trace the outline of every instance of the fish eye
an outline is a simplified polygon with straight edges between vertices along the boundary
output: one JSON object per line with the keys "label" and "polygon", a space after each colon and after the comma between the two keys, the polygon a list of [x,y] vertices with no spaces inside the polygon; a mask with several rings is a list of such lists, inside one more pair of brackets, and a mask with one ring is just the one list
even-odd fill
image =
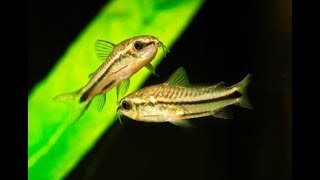
{"label": "fish eye", "polygon": [[130,110],[131,109],[131,105],[128,101],[124,100],[121,104],[122,109],[126,110]]}
{"label": "fish eye", "polygon": [[136,41],[134,44],[135,49],[139,51],[140,50],[143,48],[143,43],[139,41]]}

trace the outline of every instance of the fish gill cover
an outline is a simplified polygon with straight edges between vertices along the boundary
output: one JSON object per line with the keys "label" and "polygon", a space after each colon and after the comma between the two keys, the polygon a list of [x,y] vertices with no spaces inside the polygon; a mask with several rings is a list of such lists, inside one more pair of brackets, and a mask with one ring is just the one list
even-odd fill
{"label": "fish gill cover", "polygon": [[[189,1],[187,0],[171,1],[167,0],[157,1],[147,0],[143,1],[139,0],[130,1],[122,0],[114,0],[105,5],[97,15],[78,36],[70,45],[67,50],[55,66],[47,76],[33,88],[28,98],[28,179],[62,179],[72,170],[81,159],[94,145],[99,138],[116,120],[116,97],[115,88],[106,95],[106,104],[104,108],[101,112],[97,111],[95,107],[89,109],[78,122],[70,126],[67,119],[72,109],[71,107],[61,103],[56,103],[52,100],[54,96],[61,93],[75,90],[83,86],[88,81],[87,76],[98,67],[101,62],[95,55],[94,44],[97,39],[102,39],[117,43],[127,38],[138,35],[147,34],[153,35],[159,38],[167,47],[171,46],[191,21],[195,14],[203,4],[202,0]],[[151,73],[143,68],[131,78],[131,84],[128,93],[138,89]],[[152,63],[156,67],[161,61],[164,54],[160,53]],[[179,16],[179,20],[175,19]]]}

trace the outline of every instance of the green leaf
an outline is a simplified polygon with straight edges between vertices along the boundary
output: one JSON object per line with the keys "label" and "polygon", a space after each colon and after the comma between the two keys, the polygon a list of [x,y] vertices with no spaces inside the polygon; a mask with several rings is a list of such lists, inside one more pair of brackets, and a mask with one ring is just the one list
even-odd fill
{"label": "green leaf", "polygon": [[[76,90],[80,88],[88,82],[87,76],[97,68],[101,62],[96,56],[94,46],[97,39],[104,39],[116,43],[136,35],[148,34],[156,36],[169,48],[188,25],[195,14],[202,4],[203,0],[182,0],[178,1],[164,0],[155,1],[151,0],[133,0],[131,1],[119,0],[117,1],[112,1],[105,5],[97,15],[78,36],[59,60],[58,62],[45,79],[38,83],[33,89],[28,98],[28,179],[63,179],[76,165],[87,152],[93,147],[100,136],[114,123],[116,114],[116,95],[115,88],[106,94],[106,103],[104,109],[100,112],[94,108],[90,107],[78,122],[70,126],[67,120],[68,116],[71,112],[72,108],[62,103],[56,103],[51,99],[59,94]],[[147,70],[143,68],[131,78],[131,83],[128,93],[140,88],[145,80],[151,73]],[[152,64],[155,68],[160,63],[164,55],[159,52]]]}

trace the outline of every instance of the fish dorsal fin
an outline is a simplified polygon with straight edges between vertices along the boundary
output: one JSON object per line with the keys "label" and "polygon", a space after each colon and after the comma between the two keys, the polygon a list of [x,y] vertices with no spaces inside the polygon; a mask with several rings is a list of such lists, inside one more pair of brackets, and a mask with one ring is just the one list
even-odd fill
{"label": "fish dorsal fin", "polygon": [[186,87],[190,86],[190,84],[188,78],[188,77],[184,68],[182,67],[181,67],[177,69],[169,78],[166,82],[168,84],[179,86]]}
{"label": "fish dorsal fin", "polygon": [[117,97],[117,101],[121,100],[119,99],[121,98],[125,95],[128,90],[128,89],[130,85],[130,79],[127,79],[122,81],[118,84],[120,85],[117,85],[116,89]]}
{"label": "fish dorsal fin", "polygon": [[97,40],[95,44],[95,49],[96,55],[98,58],[99,59],[103,61],[106,60],[106,59],[109,55],[115,46],[116,45],[108,41],[102,40]]}

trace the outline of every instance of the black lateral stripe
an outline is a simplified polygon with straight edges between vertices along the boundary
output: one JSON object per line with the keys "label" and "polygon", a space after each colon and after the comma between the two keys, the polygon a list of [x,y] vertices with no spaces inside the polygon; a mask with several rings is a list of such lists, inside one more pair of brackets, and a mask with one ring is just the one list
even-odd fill
{"label": "black lateral stripe", "polygon": [[91,91],[92,91],[92,88],[93,90],[96,85],[96,83],[94,83],[89,89],[84,92],[80,98],[79,102],[81,103],[87,100]]}
{"label": "black lateral stripe", "polygon": [[216,98],[202,100],[196,101],[175,101],[177,102],[173,101],[171,102],[161,101],[157,101],[157,103],[162,104],[166,104],[183,105],[194,105],[198,104],[211,103],[219,101],[231,99],[238,98],[242,96],[242,94],[237,91],[234,92],[225,96],[220,97]]}
{"label": "black lateral stripe", "polygon": [[105,86],[103,87],[102,91],[103,91],[110,87],[110,86],[114,84],[115,80],[110,82]]}
{"label": "black lateral stripe", "polygon": [[[87,100],[89,96],[89,95],[92,90],[96,85],[98,83],[94,83],[91,87],[92,88],[90,88],[85,92],[84,92],[80,98],[79,102],[81,103]],[[103,91],[112,85],[115,81],[112,81],[110,82],[105,86],[104,87],[102,90]]]}
{"label": "black lateral stripe", "polygon": [[79,102],[81,103],[87,100],[89,95],[89,92],[92,90],[90,89],[89,89],[85,92],[84,92],[80,98]]}
{"label": "black lateral stripe", "polygon": [[120,58],[121,60],[121,56],[118,56],[120,57],[116,60],[110,65],[109,66],[105,71],[98,79],[96,83],[96,84],[100,82],[108,73],[110,70],[112,66],[112,64],[116,63]]}
{"label": "black lateral stripe", "polygon": [[[87,100],[90,92],[93,90],[91,89],[94,89],[97,84],[101,81],[108,72],[111,66],[109,66],[109,68],[104,72],[102,76],[100,76],[98,80],[83,94],[80,98],[79,102],[81,103]],[[116,81],[112,81],[106,85],[102,90],[105,90],[106,89],[114,83]],[[124,66],[124,67],[115,72],[115,73],[125,68],[126,67],[128,66]],[[120,59],[120,58],[115,61],[114,62],[114,63]],[[99,69],[98,71],[100,71]]]}
{"label": "black lateral stripe", "polygon": [[[112,65],[110,65],[106,70],[98,79],[96,82],[96,83],[93,84],[87,92],[90,92],[108,73]],[[113,83],[115,82],[113,80],[111,84],[110,83],[106,85],[103,89],[104,90],[106,89],[109,84],[109,86]],[[121,55],[118,59],[113,62],[114,63],[118,62],[121,58],[122,57]],[[118,72],[126,67],[127,67],[127,65],[117,71],[114,73]]]}
{"label": "black lateral stripe", "polygon": [[206,113],[210,113],[213,111],[202,111],[204,112],[199,112],[191,113],[183,114],[182,116],[186,117],[187,116],[200,115]]}
{"label": "black lateral stripe", "polygon": [[[110,70],[113,65],[114,64],[121,60],[125,55],[120,55],[118,59],[114,60],[111,65],[109,65],[107,69],[105,71],[98,79],[96,83],[97,84],[108,74]],[[122,67],[120,70],[123,69]],[[119,71],[118,69],[117,73]]]}

